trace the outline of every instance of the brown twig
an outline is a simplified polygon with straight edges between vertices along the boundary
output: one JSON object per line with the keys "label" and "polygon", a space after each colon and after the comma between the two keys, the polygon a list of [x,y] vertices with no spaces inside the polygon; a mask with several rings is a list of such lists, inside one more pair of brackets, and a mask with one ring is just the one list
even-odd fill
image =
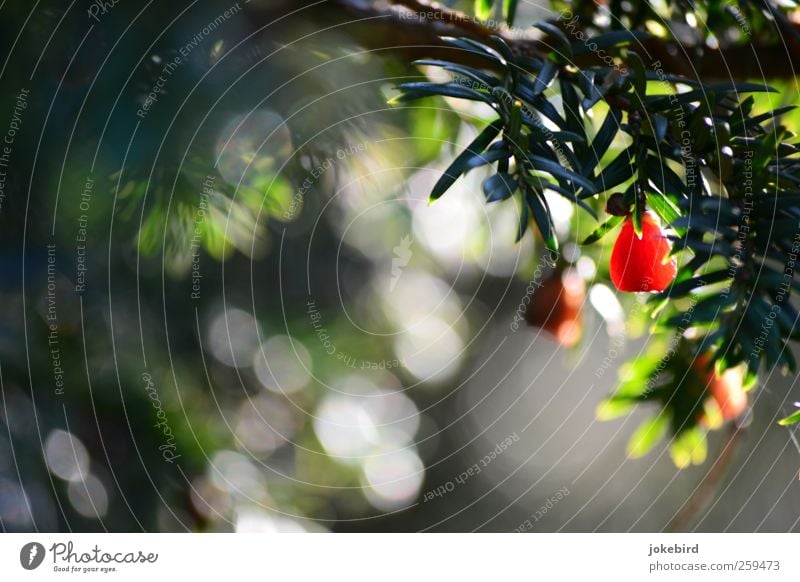
{"label": "brown twig", "polygon": [[449,24],[458,28],[472,37],[478,39],[488,39],[492,34],[508,38],[509,28],[502,23],[498,26],[493,23],[484,23],[462,12],[442,6],[437,3],[430,3],[419,0],[393,0],[392,5],[406,8],[414,15],[434,15],[433,20]]}
{"label": "brown twig", "polygon": [[[354,28],[353,33],[367,48],[386,49],[391,48],[413,58],[430,57],[444,57],[460,61],[472,61],[471,55],[453,50],[442,43],[440,36],[463,36],[486,42],[493,34],[502,37],[516,53],[541,56],[552,50],[542,39],[539,31],[532,29],[510,29],[504,25],[492,26],[462,13],[424,0],[384,0],[376,2],[365,0],[335,0],[331,6],[342,13],[342,17],[355,19],[371,18],[369,26]],[[636,49],[645,59],[648,65],[658,64],[665,72],[706,81],[757,78],[792,78],[796,73],[793,63],[800,62],[800,44],[789,38],[785,44],[778,38],[772,43],[755,42],[741,45],[733,44],[720,49],[712,49],[701,44],[656,38],[650,38],[637,43]],[[598,56],[591,53],[576,59],[575,64],[581,67],[604,65]],[[800,24],[795,25],[800,31]]]}

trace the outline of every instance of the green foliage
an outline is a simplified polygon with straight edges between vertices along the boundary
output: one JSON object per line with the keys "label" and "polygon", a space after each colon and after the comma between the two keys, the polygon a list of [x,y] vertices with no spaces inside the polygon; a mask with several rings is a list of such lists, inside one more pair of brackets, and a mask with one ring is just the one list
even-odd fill
{"label": "green foliage", "polygon": [[[743,43],[762,38],[775,38],[776,27],[782,34],[797,35],[788,17],[788,11],[799,6],[795,0],[783,0],[779,2],[752,2],[745,0],[698,0],[694,1],[678,0],[666,2],[609,2],[613,16],[608,25],[611,29],[626,30],[648,26],[657,30],[666,37],[676,28],[672,24],[692,24],[692,34],[702,38],[733,38]],[[579,16],[582,27],[592,31],[598,31],[595,17],[606,6],[593,0],[560,0],[553,3],[555,10],[568,11]],[[697,27],[698,21],[704,24]]]}
{"label": "green foliage", "polygon": [[[468,39],[447,39],[450,46],[484,63],[480,68],[447,61],[420,61],[448,72],[452,78],[444,83],[418,82],[401,84],[399,102],[433,96],[477,102],[492,109],[497,118],[459,155],[434,188],[431,199],[439,199],[458,178],[475,167],[491,168],[483,187],[488,204],[515,198],[521,209],[518,239],[532,223],[549,249],[557,250],[559,239],[543,192],[550,191],[565,197],[598,220],[598,225],[583,241],[584,246],[597,243],[623,220],[619,216],[597,219],[608,196],[620,190],[639,233],[645,209],[655,212],[666,227],[681,268],[673,285],[648,301],[655,341],[663,346],[658,356],[641,357],[626,366],[617,392],[597,409],[599,418],[613,418],[641,402],[657,402],[660,412],[639,428],[628,446],[631,456],[642,456],[670,429],[673,435],[669,453],[680,468],[703,461],[706,455],[705,431],[697,422],[708,395],[703,381],[689,370],[697,357],[707,354],[717,374],[740,365],[751,387],[762,364],[769,372],[777,367],[794,374],[797,368],[787,342],[800,338],[797,325],[800,315],[791,300],[799,289],[797,257],[800,246],[800,155],[793,133],[776,121],[794,107],[760,107],[756,96],[776,92],[765,83],[709,83],[663,72],[660,62],[649,62],[626,46],[631,40],[644,38],[651,30],[612,30],[572,40],[560,22],[537,22],[548,54],[524,54],[495,36],[490,46]],[[728,26],[735,15],[724,3],[706,2],[697,7],[671,2],[671,14],[704,13],[711,25]],[[762,31],[766,17],[785,23],[785,14],[776,15],[768,2],[761,8],[740,4],[741,14],[751,15],[753,32]],[[603,66],[579,67],[572,59],[602,48],[608,56]],[[586,20],[592,3],[577,3],[570,8],[589,32],[597,28]],[[648,7],[625,16],[633,27],[648,21]],[[780,422],[785,425],[800,421],[797,412]],[[605,112],[593,136],[590,120],[598,117]]]}
{"label": "green foliage", "polygon": [[669,417],[662,413],[655,416],[643,422],[634,432],[628,443],[627,452],[630,457],[635,458],[641,457],[645,455],[666,435],[669,428]]}
{"label": "green foliage", "polygon": [[[495,6],[500,3],[495,0],[475,0],[474,5],[475,16],[483,21],[491,19],[495,10]],[[515,19],[517,10],[518,0],[502,0],[501,10],[503,17],[509,26],[513,26]]]}
{"label": "green foliage", "polygon": [[494,5],[494,0],[475,0],[475,13],[477,17],[483,20],[487,20],[491,17]]}
{"label": "green foliage", "polygon": [[[581,199],[595,193],[596,185],[588,176],[580,174],[581,164],[575,152],[586,148],[577,147],[569,148],[567,144],[586,143],[585,132],[576,133],[565,118],[561,115],[544,94],[545,89],[554,81],[558,69],[552,61],[517,59],[503,40],[495,36],[495,47],[489,47],[467,39],[452,39],[448,42],[456,48],[478,55],[493,65],[506,69],[506,74],[501,78],[485,71],[451,62],[424,60],[417,64],[442,68],[454,75],[454,80],[443,83],[422,82],[406,83],[400,86],[402,93],[395,101],[406,102],[434,95],[465,99],[490,105],[498,116],[453,162],[433,189],[430,200],[437,200],[462,175],[474,168],[489,165],[498,171],[485,182],[484,191],[489,202],[504,200],[516,194],[521,208],[518,238],[527,230],[530,215],[550,248],[556,250],[558,245],[544,193],[547,189],[564,196],[594,215],[594,210]],[[554,132],[544,123],[545,118],[558,127]]]}
{"label": "green foliage", "polygon": [[785,427],[786,426],[800,422],[800,409],[792,414],[778,422]]}

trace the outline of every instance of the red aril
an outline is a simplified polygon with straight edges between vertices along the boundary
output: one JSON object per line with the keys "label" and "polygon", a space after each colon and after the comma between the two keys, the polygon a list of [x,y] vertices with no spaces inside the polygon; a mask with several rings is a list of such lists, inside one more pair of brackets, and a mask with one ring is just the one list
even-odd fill
{"label": "red aril", "polygon": [[747,394],[743,387],[744,383],[744,374],[741,367],[729,368],[719,375],[712,369],[708,368],[709,357],[705,354],[698,357],[692,364],[692,370],[705,381],[707,390],[710,397],[708,404],[717,409],[710,415],[706,409],[700,416],[701,423],[714,426],[715,422],[710,422],[712,417],[719,417],[723,420],[731,420],[740,416],[747,409],[748,399]]}
{"label": "red aril", "polygon": [[624,221],[623,226],[612,251],[610,263],[610,273],[612,281],[618,290],[626,292],[659,292],[665,290],[674,279],[677,273],[677,264],[674,258],[670,257],[671,245],[664,235],[657,218],[649,211],[642,216],[642,237],[638,237],[634,230],[633,220],[630,215]]}
{"label": "red aril", "polygon": [[581,337],[583,324],[582,309],[586,297],[584,281],[574,269],[568,269],[560,273],[556,273],[538,286],[534,291],[525,314],[526,321],[532,326],[539,327],[549,332],[558,343],[566,347],[572,347],[577,344]]}

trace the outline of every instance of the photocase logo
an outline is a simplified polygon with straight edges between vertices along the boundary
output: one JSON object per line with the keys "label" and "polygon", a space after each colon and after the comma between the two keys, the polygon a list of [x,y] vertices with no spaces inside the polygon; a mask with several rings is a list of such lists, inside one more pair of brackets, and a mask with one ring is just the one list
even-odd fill
{"label": "photocase logo", "polygon": [[404,269],[408,264],[412,256],[411,247],[413,243],[410,235],[406,235],[401,238],[399,245],[393,247],[393,255],[391,269],[390,291],[393,291]]}
{"label": "photocase logo", "polygon": [[23,546],[20,552],[20,562],[23,568],[27,570],[33,570],[40,566],[45,557],[45,549],[43,545],[37,542],[30,542]]}

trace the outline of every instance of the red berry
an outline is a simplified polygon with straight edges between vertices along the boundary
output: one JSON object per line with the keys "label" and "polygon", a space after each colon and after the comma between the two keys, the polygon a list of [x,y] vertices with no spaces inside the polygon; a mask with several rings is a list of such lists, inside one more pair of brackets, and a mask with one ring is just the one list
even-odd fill
{"label": "red berry", "polygon": [[[692,364],[693,371],[701,376],[705,380],[708,392],[718,408],[723,420],[731,420],[741,415],[747,407],[748,397],[743,388],[744,376],[741,368],[730,368],[718,376],[714,370],[708,370],[708,355],[701,355]],[[701,414],[701,422],[707,422],[706,414]]]}
{"label": "red berry", "polygon": [[577,344],[582,334],[582,307],[585,300],[585,284],[579,274],[572,269],[568,269],[562,273],[557,273],[545,281],[535,289],[525,314],[526,321],[532,326],[539,327],[549,332],[558,343],[566,347],[571,347]]}
{"label": "red berry", "polygon": [[635,232],[632,217],[626,218],[619,236],[615,243],[610,259],[610,273],[612,281],[618,290],[626,292],[659,292],[665,290],[674,279],[677,273],[677,264],[674,258],[670,258],[671,244],[663,234],[657,218],[650,212],[645,212],[642,218],[642,238],[638,237]]}

